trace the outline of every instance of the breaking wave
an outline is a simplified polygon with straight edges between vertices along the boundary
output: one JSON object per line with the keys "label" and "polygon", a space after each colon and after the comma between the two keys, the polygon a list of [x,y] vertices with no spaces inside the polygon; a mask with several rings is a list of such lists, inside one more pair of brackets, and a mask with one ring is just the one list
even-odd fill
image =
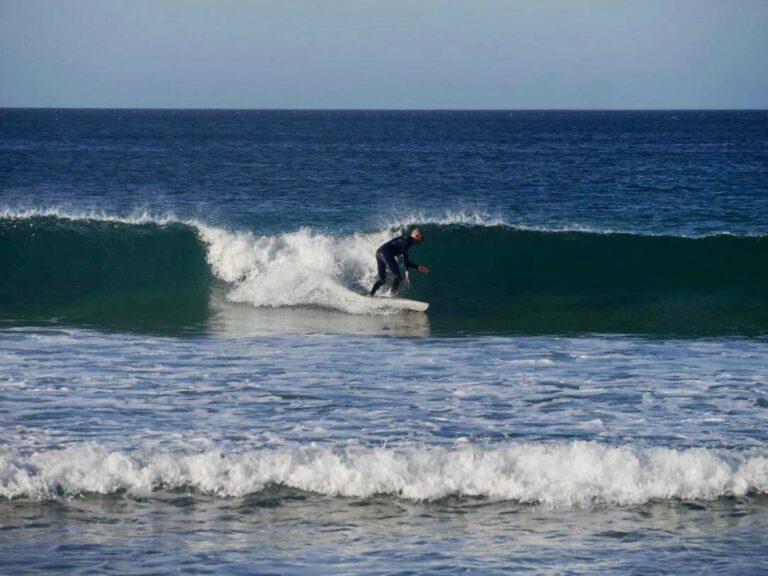
{"label": "breaking wave", "polygon": [[340,234],[304,229],[271,234],[213,226],[197,221],[142,215],[119,219],[101,214],[66,215],[54,211],[18,213],[0,213],[0,320],[19,322],[52,321],[132,325],[188,325],[205,321],[210,314],[213,293],[223,294],[226,301],[262,308],[311,307],[357,314],[392,314],[385,300],[364,297],[375,279],[374,251],[380,244],[416,223],[424,228],[427,241],[410,253],[413,260],[431,267],[430,275],[416,275],[406,297],[429,301],[433,331],[449,333],[515,332],[524,333],[557,333],[590,332],[701,335],[761,335],[768,332],[768,237],[723,235],[695,238],[584,231],[546,231],[515,228],[487,215],[450,214],[436,219],[420,214],[374,231]]}
{"label": "breaking wave", "polygon": [[95,443],[22,455],[8,449],[0,452],[0,497],[9,498],[55,499],[88,493],[111,494],[124,491],[136,495],[179,489],[225,497],[237,497],[260,492],[276,485],[324,495],[363,498],[382,494],[415,501],[431,501],[451,497],[476,497],[558,507],[578,507],[599,504],[633,504],[672,499],[713,500],[721,497],[768,493],[768,457],[718,452],[701,448],[681,450],[665,448],[610,447],[592,441],[551,444],[513,444],[498,446],[411,447],[387,448],[296,446],[231,453],[212,451],[193,454],[165,453],[136,454],[110,450]]}

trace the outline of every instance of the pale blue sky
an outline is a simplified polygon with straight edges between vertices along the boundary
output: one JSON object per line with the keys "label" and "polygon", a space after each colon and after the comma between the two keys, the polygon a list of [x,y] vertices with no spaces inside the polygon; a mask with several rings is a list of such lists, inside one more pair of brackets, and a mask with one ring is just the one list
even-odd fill
{"label": "pale blue sky", "polygon": [[768,0],[204,0],[0,0],[0,106],[218,108],[413,108],[483,109],[768,108]]}

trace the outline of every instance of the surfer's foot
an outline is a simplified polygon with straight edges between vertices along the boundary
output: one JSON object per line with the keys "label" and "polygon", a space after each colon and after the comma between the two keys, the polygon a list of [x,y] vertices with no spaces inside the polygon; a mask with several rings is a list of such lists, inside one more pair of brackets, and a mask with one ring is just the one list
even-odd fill
{"label": "surfer's foot", "polygon": [[378,289],[383,285],[383,281],[378,280],[374,285],[371,290],[369,294],[370,297],[374,296]]}

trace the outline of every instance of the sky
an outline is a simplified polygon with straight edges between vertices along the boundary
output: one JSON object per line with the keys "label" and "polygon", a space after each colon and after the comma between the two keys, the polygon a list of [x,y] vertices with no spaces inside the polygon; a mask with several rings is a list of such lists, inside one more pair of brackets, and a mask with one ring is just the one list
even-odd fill
{"label": "sky", "polygon": [[372,109],[721,109],[768,108],[768,0],[0,0],[0,103],[1,107]]}

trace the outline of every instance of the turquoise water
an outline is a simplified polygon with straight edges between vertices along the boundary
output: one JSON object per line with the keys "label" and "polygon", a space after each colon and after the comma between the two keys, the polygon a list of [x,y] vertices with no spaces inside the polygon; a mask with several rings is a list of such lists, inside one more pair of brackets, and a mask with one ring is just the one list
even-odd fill
{"label": "turquoise water", "polygon": [[[4,110],[0,112],[0,413],[0,567],[8,573],[510,573],[656,573],[759,574],[768,570],[768,377],[768,259],[768,115],[764,112],[411,113]],[[376,246],[417,224],[427,239],[410,254],[431,268],[430,275],[414,274],[408,296],[431,302],[429,314],[400,313],[361,296],[374,281]]]}

